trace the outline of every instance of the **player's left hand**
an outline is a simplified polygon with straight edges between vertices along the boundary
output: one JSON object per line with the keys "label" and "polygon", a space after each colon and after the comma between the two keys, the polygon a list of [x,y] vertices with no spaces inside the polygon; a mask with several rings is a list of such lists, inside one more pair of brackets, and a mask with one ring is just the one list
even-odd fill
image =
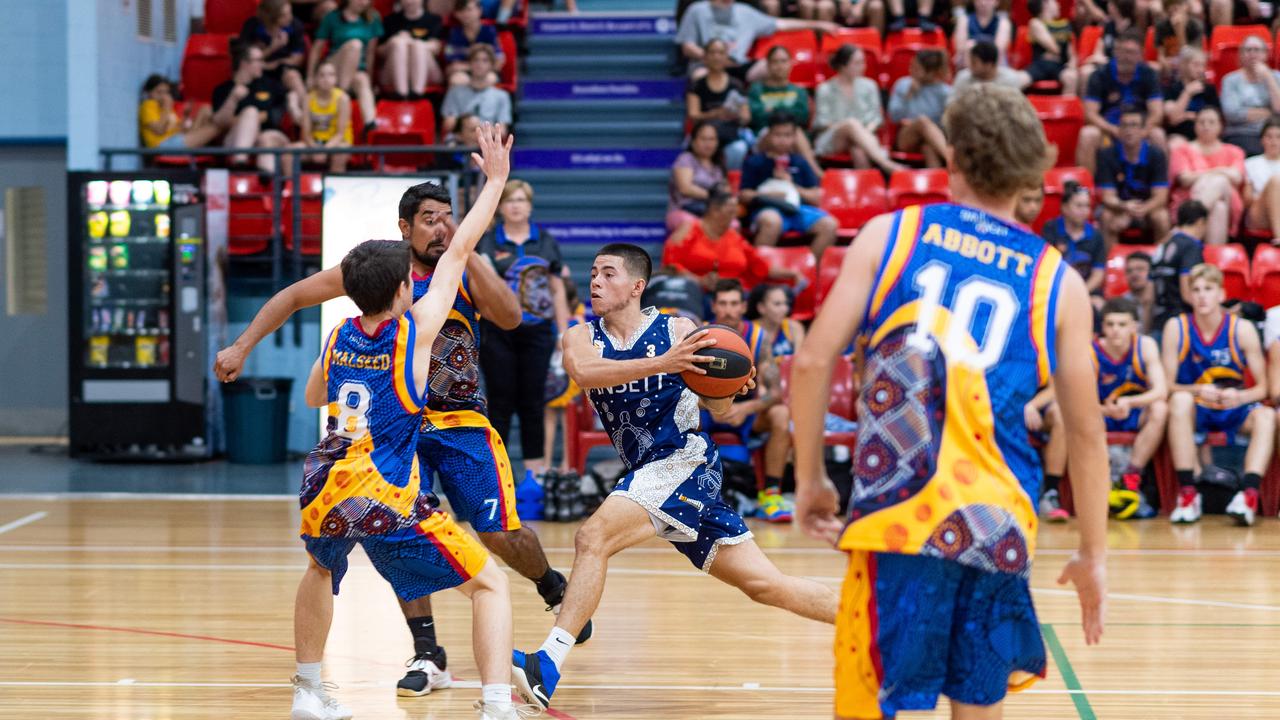
{"label": "player's left hand", "polygon": [[735,402],[721,415],[715,419],[720,423],[732,426],[738,426],[743,424],[747,419],[750,414],[747,409],[747,403],[743,403]]}
{"label": "player's left hand", "polygon": [[746,395],[757,386],[755,381],[756,373],[756,367],[753,365],[749,376],[746,382],[736,395],[740,396],[744,396]]}
{"label": "player's left hand", "polygon": [[[1078,553],[1066,564],[1057,582],[1062,586],[1070,582],[1075,586],[1081,607],[1083,629],[1087,646],[1097,644],[1100,640],[1104,629],[1106,605],[1106,566],[1104,557],[1085,557]],[[797,499],[797,513],[800,505]]]}
{"label": "player's left hand", "polygon": [[1239,390],[1235,388],[1222,388],[1219,393],[1218,403],[1224,409],[1232,409],[1238,407],[1242,404]]}
{"label": "player's left hand", "polygon": [[835,487],[823,471],[819,476],[811,481],[797,484],[794,518],[807,535],[834,545],[838,541],[844,525],[837,516],[839,497]]}
{"label": "player's left hand", "polygon": [[477,144],[480,148],[480,154],[472,153],[471,157],[489,181],[505,182],[510,173],[510,151],[514,138],[509,132],[504,141],[502,128],[499,124],[483,123],[476,132]]}

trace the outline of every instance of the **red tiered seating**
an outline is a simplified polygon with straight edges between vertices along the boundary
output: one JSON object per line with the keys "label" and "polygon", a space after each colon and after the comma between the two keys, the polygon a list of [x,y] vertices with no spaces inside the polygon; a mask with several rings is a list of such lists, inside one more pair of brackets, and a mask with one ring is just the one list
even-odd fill
{"label": "red tiered seating", "polygon": [[[518,86],[518,53],[516,41],[512,31],[499,31],[498,36],[499,46],[505,59],[502,67],[499,72],[499,78],[498,87],[512,94],[516,93]],[[527,8],[527,2],[523,3]]]}
{"label": "red tiered seating", "polygon": [[888,210],[886,191],[882,175],[876,170],[829,169],[823,174],[821,208],[831,214],[839,225],[838,236],[850,238],[871,218]]}
{"label": "red tiered seating", "polygon": [[232,34],[191,34],[184,50],[181,73],[182,92],[185,99],[189,101],[193,100],[210,101],[214,89],[231,76],[231,70],[229,45]]}
{"label": "red tiered seating", "polygon": [[1228,26],[1221,25],[1214,27],[1209,44],[1209,67],[1220,86],[1225,75],[1239,68],[1239,48],[1247,37],[1255,36],[1270,44],[1273,38],[1265,25]]}
{"label": "red tiered seating", "polygon": [[275,233],[272,223],[273,199],[270,186],[262,183],[257,173],[235,173],[229,179],[228,228],[228,252],[233,255],[252,255],[266,250]]}
{"label": "red tiered seating", "polygon": [[1104,295],[1108,298],[1115,297],[1125,294],[1129,290],[1125,273],[1125,264],[1127,256],[1135,252],[1145,252],[1149,255],[1155,253],[1156,245],[1116,245],[1110,251],[1106,265],[1104,284]]}
{"label": "red tiered seating", "polygon": [[806,278],[808,285],[795,298],[791,316],[799,321],[808,321],[814,316],[817,279],[817,262],[808,247],[793,247],[763,246],[756,248],[760,255],[769,261],[771,265],[797,270]]}
{"label": "red tiered seating", "polygon": [[1057,146],[1056,167],[1066,167],[1074,164],[1079,133],[1085,122],[1083,102],[1079,98],[1047,95],[1032,95],[1028,97],[1043,125],[1048,142]]}
{"label": "red tiered seating", "polygon": [[205,0],[204,7],[204,27],[206,33],[225,33],[238,34],[243,26],[244,21],[255,14],[260,0]]}
{"label": "red tiered seating", "polygon": [[726,172],[726,182],[735,194],[740,192],[741,178],[741,170],[730,170]]}
{"label": "red tiered seating", "polygon": [[1242,245],[1231,243],[1223,245],[1204,244],[1203,251],[1205,262],[1217,266],[1223,273],[1225,294],[1228,299],[1250,300],[1252,296],[1250,278],[1250,267],[1247,253]]}
{"label": "red tiered seating", "polygon": [[596,427],[596,416],[583,393],[569,402],[565,414],[565,452],[572,467],[581,474],[585,474],[587,457],[591,449],[598,446],[612,446],[612,441],[607,433]]}
{"label": "red tiered seating", "polygon": [[1104,27],[1097,25],[1091,25],[1084,27],[1077,39],[1076,49],[1077,51],[1077,57],[1081,63],[1093,54],[1102,38]]}
{"label": "red tiered seating", "polygon": [[815,79],[818,67],[818,43],[814,32],[810,30],[783,30],[759,41],[752,48],[750,56],[753,60],[765,59],[772,48],[779,46],[787,48],[791,53],[793,65],[789,80],[802,87],[811,88],[815,85]]}
{"label": "red tiered seating", "polygon": [[1269,245],[1260,245],[1255,252],[1252,264],[1252,284],[1254,301],[1266,309],[1280,305],[1280,249]]}
{"label": "red tiered seating", "polygon": [[866,60],[865,76],[874,81],[879,82],[883,57],[883,47],[880,34],[876,29],[868,27],[859,28],[842,28],[834,33],[823,33],[819,61],[816,66],[815,83],[820,83],[835,75],[829,64],[830,57],[844,44],[849,44],[863,49]]}
{"label": "red tiered seating", "polygon": [[[377,102],[376,128],[368,133],[367,144],[372,146],[383,145],[434,145],[436,133],[434,109],[429,101],[384,101]],[[386,169],[410,170],[433,163],[433,157],[426,155],[390,154],[385,157]]]}
{"label": "red tiered seating", "polygon": [[944,169],[918,169],[896,172],[890,178],[888,186],[888,201],[891,209],[896,210],[912,205],[945,202],[950,201],[950,194],[948,172]]}
{"label": "red tiered seating", "polygon": [[819,308],[821,306],[839,274],[847,248],[847,246],[833,246],[825,249],[818,265],[818,271],[816,293],[816,301]]}
{"label": "red tiered seating", "polygon": [[1078,167],[1052,168],[1046,172],[1044,180],[1044,190],[1045,194],[1044,203],[1041,213],[1033,223],[1032,227],[1038,234],[1046,221],[1061,214],[1061,201],[1065,183],[1070,180],[1074,180],[1093,191],[1094,187],[1093,179],[1086,169]]}
{"label": "red tiered seating", "polygon": [[321,251],[323,203],[323,176],[318,173],[303,173],[301,180],[301,193],[295,202],[291,202],[293,191],[292,181],[287,181],[283,191],[284,203],[282,219],[285,249],[292,250],[294,241],[293,213],[296,207],[300,210],[301,236],[301,252],[307,255],[319,255]]}
{"label": "red tiered seating", "polygon": [[[832,372],[828,408],[831,413],[850,420],[856,420],[856,406],[855,387],[851,361],[844,357],[838,357]],[[793,359],[792,355],[778,358],[779,375],[781,382],[781,391],[785,402],[790,402],[790,380]],[[824,444],[853,446],[856,441],[856,432],[824,432]]]}
{"label": "red tiered seating", "polygon": [[932,32],[926,32],[917,28],[907,28],[900,32],[891,34],[886,39],[884,45],[884,53],[886,60],[879,79],[882,88],[888,90],[900,78],[908,75],[911,61],[919,50],[929,48],[942,50],[945,54],[947,47],[947,40],[941,29],[936,29]]}

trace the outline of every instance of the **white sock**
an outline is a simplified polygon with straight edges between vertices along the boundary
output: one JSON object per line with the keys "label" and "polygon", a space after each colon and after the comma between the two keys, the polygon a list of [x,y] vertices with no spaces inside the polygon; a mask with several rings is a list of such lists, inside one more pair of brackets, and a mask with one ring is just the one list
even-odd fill
{"label": "white sock", "polygon": [[558,671],[569,652],[574,646],[576,639],[564,629],[554,626],[549,635],[539,651],[545,651],[554,664]]}
{"label": "white sock", "polygon": [[483,702],[486,707],[501,711],[505,710],[511,707],[512,702],[511,697],[511,685],[498,683],[496,684],[486,684],[482,686],[482,696]]}
{"label": "white sock", "polygon": [[308,685],[314,687],[318,687],[321,683],[321,662],[313,663],[296,663],[297,670],[296,674]]}

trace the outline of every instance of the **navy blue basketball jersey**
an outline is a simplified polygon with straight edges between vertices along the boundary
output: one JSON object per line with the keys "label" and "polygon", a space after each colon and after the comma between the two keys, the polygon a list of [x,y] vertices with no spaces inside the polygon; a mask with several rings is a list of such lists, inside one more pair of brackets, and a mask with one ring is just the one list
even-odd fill
{"label": "navy blue basketball jersey", "polygon": [[1093,354],[1097,380],[1098,396],[1101,403],[1113,402],[1121,397],[1143,393],[1150,389],[1146,365],[1143,361],[1140,350],[1140,336],[1135,336],[1125,353],[1117,357],[1112,357],[1098,339],[1093,342]]}
{"label": "navy blue basketball jersey", "polygon": [[[685,448],[689,435],[699,434],[699,406],[697,397],[687,386],[679,374],[662,373],[618,386],[588,389],[587,395],[619,455],[630,471],[671,455]],[[672,345],[672,326],[677,318],[659,312],[653,308],[645,308],[645,322],[630,339],[613,338],[604,327],[603,318],[589,322],[593,335],[593,345],[603,358],[614,360],[628,360],[663,355]],[[704,436],[708,447],[712,441]]]}
{"label": "navy blue basketball jersey", "polygon": [[1013,224],[974,208],[951,203],[909,207],[896,213],[860,330],[867,346],[858,407],[859,429],[854,461],[855,485],[841,548],[937,556],[990,571],[1027,573],[1034,548],[1041,461],[1027,439],[1023,407],[1048,382],[1055,367],[1055,308],[1065,265],[1059,252],[1023,226]]}
{"label": "navy blue basketball jersey", "polygon": [[[468,275],[464,272],[454,303],[433,345],[427,388],[427,410],[423,419],[423,430],[431,430],[438,426],[483,426],[488,424],[484,416],[487,410],[486,398],[480,384],[479,353],[480,336],[479,317],[471,298]],[[420,275],[413,273],[413,298],[415,302],[425,295],[430,285],[432,274]],[[447,422],[441,418],[445,413],[450,415]]]}
{"label": "navy blue basketball jersey", "polygon": [[1239,346],[1238,331],[1239,318],[1233,314],[1223,313],[1223,319],[1214,335],[1207,339],[1203,337],[1191,314],[1185,313],[1177,317],[1179,336],[1177,342],[1179,363],[1177,372],[1176,383],[1185,385],[1206,383],[1226,387],[1244,387],[1247,366]]}

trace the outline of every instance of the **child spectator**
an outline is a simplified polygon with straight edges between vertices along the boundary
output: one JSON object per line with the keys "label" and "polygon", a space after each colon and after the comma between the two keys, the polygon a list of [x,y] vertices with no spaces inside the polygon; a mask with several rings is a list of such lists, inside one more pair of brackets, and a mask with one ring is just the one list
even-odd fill
{"label": "child spectator", "polygon": [[[326,60],[321,62],[316,71],[313,90],[308,94],[306,111],[301,122],[301,140],[305,147],[350,147],[353,143],[353,134],[350,121],[350,99],[337,85],[337,72],[333,63]],[[340,173],[345,171],[350,158],[347,154],[324,155],[309,156],[310,163],[327,163],[331,172]]]}
{"label": "child spectator", "polygon": [[338,78],[337,87],[355,96],[359,104],[367,131],[375,127],[376,108],[370,76],[379,41],[384,31],[380,16],[371,6],[371,0],[344,0],[340,7],[324,16],[317,31],[308,61],[308,77],[313,77],[320,60],[327,57],[334,62]]}
{"label": "child spectator", "polygon": [[779,238],[786,232],[797,232],[810,236],[810,248],[817,257],[835,241],[837,224],[831,216],[819,208],[822,192],[819,179],[795,148],[796,123],[789,115],[779,112],[771,117],[767,135],[762,143],[762,151],[749,157],[744,164],[741,181],[742,200],[751,210],[756,244],[764,246],[776,245]]}
{"label": "child spectator", "polygon": [[491,48],[495,59],[492,84],[497,84],[498,80],[497,72],[507,60],[503,55],[495,27],[482,24],[482,11],[480,0],[457,0],[454,12],[454,24],[449,34],[445,50],[446,67],[445,72],[449,79],[449,85],[465,85],[471,81],[469,73],[469,49],[475,45],[484,44]]}
{"label": "child spectator", "polygon": [[947,70],[945,54],[940,50],[926,49],[918,52],[911,62],[909,76],[901,78],[894,84],[888,105],[890,121],[900,124],[896,139],[897,149],[909,152],[923,152],[927,167],[943,167],[946,140],[940,126],[942,114],[951,95],[951,88],[946,81]]}
{"label": "child spectator", "polygon": [[264,73],[285,87],[288,92],[288,108],[292,118],[301,119],[301,103],[307,92],[302,75],[302,70],[306,61],[305,31],[301,22],[293,16],[291,4],[286,0],[261,0],[255,15],[246,19],[241,29],[239,36],[242,42],[261,45],[265,54]]}
{"label": "child spectator", "polygon": [[401,0],[399,9],[384,20],[384,34],[377,50],[382,65],[379,74],[382,87],[393,90],[395,99],[421,100],[427,86],[443,83],[443,73],[437,58],[443,47],[443,25],[440,17],[427,11],[422,0]]}
{"label": "child spectator", "polygon": [[187,117],[180,117],[175,110],[171,81],[161,75],[150,75],[143,85],[144,98],[138,109],[139,131],[143,147],[182,148],[204,147],[214,140],[224,131],[213,122],[211,108],[202,104],[193,116],[189,105]]}
{"label": "child spectator", "polygon": [[443,131],[448,134],[454,130],[458,117],[464,114],[472,114],[482,121],[501,125],[504,129],[509,128],[512,122],[512,110],[511,99],[508,93],[494,86],[492,81],[494,76],[493,70],[496,60],[491,48],[484,44],[476,44],[468,52],[471,80],[467,84],[451,86],[445,96],[441,110]]}
{"label": "child spectator", "polygon": [[905,168],[893,161],[874,133],[884,123],[879,89],[875,82],[865,76],[866,56],[862,48],[846,44],[841,46],[831,58],[830,64],[837,74],[817,87],[816,94],[816,109],[813,127],[816,137],[814,144],[815,152],[822,156],[850,153],[855,168],[869,168],[873,163],[889,174]]}

